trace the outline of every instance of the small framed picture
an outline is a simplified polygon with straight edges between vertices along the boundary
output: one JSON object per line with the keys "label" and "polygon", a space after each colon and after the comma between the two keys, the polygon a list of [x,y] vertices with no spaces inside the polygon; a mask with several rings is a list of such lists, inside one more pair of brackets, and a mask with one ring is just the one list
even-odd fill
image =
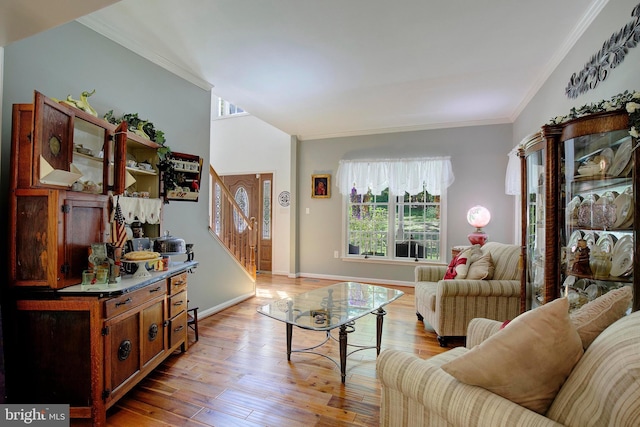
{"label": "small framed picture", "polygon": [[312,175],[312,198],[330,198],[330,175],[325,174],[323,175]]}

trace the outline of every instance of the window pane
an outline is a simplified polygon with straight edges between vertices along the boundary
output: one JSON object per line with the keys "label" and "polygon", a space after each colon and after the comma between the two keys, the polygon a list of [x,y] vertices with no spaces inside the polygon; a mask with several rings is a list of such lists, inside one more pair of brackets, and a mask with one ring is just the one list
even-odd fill
{"label": "window pane", "polygon": [[412,195],[407,193],[397,199],[395,225],[395,246],[397,258],[410,258],[436,261],[440,259],[440,197],[430,195],[427,191]]}
{"label": "window pane", "polygon": [[382,195],[374,195],[369,192],[366,194],[358,194],[355,189],[351,193],[348,212],[348,253],[354,255],[376,256],[385,257],[388,255],[387,251],[389,215],[388,190],[385,190]]}

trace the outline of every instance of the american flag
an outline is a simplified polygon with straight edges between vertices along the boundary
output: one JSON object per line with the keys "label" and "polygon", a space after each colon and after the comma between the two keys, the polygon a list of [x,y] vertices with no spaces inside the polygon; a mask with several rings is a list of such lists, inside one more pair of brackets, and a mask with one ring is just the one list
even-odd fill
{"label": "american flag", "polygon": [[122,248],[126,244],[127,236],[125,228],[125,222],[119,202],[119,196],[114,207],[113,220],[111,224],[112,228],[112,242],[114,246]]}

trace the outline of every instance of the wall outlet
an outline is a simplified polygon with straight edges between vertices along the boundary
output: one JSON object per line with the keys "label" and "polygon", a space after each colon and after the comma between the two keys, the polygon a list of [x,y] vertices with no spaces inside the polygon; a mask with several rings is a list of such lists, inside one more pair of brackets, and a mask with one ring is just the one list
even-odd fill
{"label": "wall outlet", "polygon": [[335,250],[337,251],[334,251],[334,258],[339,258],[339,251]]}

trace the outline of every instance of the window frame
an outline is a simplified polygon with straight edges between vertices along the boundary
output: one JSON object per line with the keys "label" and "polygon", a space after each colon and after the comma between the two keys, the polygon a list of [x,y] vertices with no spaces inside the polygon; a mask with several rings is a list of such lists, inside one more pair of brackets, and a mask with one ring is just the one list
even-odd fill
{"label": "window frame", "polygon": [[396,250],[396,240],[395,236],[397,231],[395,228],[397,217],[398,196],[404,198],[404,194],[400,196],[394,194],[389,190],[388,212],[389,214],[387,220],[388,226],[386,240],[386,244],[389,249],[386,256],[372,256],[361,254],[349,254],[349,216],[351,212],[350,195],[342,195],[342,259],[352,261],[361,261],[383,263],[408,263],[439,264],[446,263],[447,255],[447,202],[447,189],[444,185],[439,196],[440,200],[440,226],[439,230],[440,244],[439,259],[435,260],[429,260],[424,258],[406,257],[397,257]]}

